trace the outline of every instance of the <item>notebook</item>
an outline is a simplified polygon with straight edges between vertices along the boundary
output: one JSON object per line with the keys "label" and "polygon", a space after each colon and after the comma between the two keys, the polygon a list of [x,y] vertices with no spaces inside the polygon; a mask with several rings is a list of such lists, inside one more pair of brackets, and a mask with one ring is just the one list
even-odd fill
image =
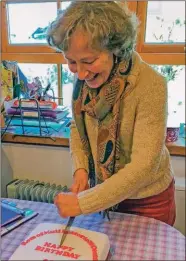
{"label": "notebook", "polygon": [[19,219],[23,218],[23,215],[21,213],[17,213],[14,211],[10,209],[5,206],[1,205],[1,227],[5,226],[5,225],[9,224],[14,221]]}
{"label": "notebook", "polygon": [[3,200],[7,202],[5,203],[4,204],[1,200],[1,236],[5,235],[6,234],[22,224],[33,218],[38,215],[38,213],[30,209],[22,209],[15,207],[17,206],[12,206],[13,202],[9,202],[5,200]]}

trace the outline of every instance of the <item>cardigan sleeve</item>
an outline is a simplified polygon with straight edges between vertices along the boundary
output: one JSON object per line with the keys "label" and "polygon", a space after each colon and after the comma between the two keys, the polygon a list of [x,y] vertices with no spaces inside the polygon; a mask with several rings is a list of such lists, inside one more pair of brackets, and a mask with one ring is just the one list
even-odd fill
{"label": "cardigan sleeve", "polygon": [[79,133],[76,127],[75,121],[73,120],[71,121],[70,132],[70,150],[72,162],[72,171],[74,175],[75,171],[81,168],[85,169],[87,172],[88,174],[88,159],[84,152],[82,144]]}
{"label": "cardigan sleeve", "polygon": [[127,164],[115,174],[113,175],[102,183],[89,190],[79,193],[78,196],[79,203],[82,213],[86,214],[103,210],[108,208],[136,194],[139,190],[148,186],[157,181],[161,178],[163,174],[162,171],[158,171],[162,157],[165,151],[165,138],[166,132],[167,110],[167,88],[165,80],[162,76],[154,74],[152,80],[141,84],[136,92],[138,99],[138,104],[136,110],[136,116],[133,135],[133,141],[131,157],[131,162]]}

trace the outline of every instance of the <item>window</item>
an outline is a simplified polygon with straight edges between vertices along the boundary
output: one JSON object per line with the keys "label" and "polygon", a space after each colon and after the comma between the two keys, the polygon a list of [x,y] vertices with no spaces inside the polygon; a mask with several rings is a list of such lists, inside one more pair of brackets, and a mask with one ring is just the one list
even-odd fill
{"label": "window", "polygon": [[140,30],[138,42],[138,51],[148,53],[184,53],[185,31],[185,1],[148,1],[144,2],[138,1],[138,15],[140,19]]}
{"label": "window", "polygon": [[137,13],[140,20],[140,31],[137,46],[137,50],[146,61],[167,79],[168,87],[168,126],[178,126],[182,123],[185,123],[185,56],[184,52],[185,42],[185,1],[149,1],[143,2],[139,1],[137,7]]}
{"label": "window", "polygon": [[145,41],[147,43],[160,43],[158,44],[167,43],[184,43],[185,39],[185,1],[152,1],[148,1],[147,14]]}
{"label": "window", "polygon": [[73,90],[74,76],[70,71],[71,70],[69,70],[67,65],[62,65],[62,75],[61,79],[62,77],[63,95],[63,105],[66,106],[70,107],[71,109],[72,92]]}
{"label": "window", "polygon": [[61,1],[61,9],[64,10],[70,5],[71,1]]}
{"label": "window", "polygon": [[[9,40],[8,38],[10,44],[42,44],[46,44],[46,31],[49,23],[54,20],[57,14],[57,7],[56,3],[52,2],[47,2],[45,3],[9,3],[7,6],[8,21],[9,33]],[[24,26],[22,25],[24,21]]]}
{"label": "window", "polygon": [[167,125],[170,127],[179,127],[181,123],[185,123],[185,66],[165,65],[153,65],[151,66],[155,69],[165,77],[167,81],[168,85],[168,121]]}
{"label": "window", "polygon": [[28,89],[29,93],[33,93],[33,92],[38,90],[36,90],[37,86],[35,84],[36,80],[37,81],[36,77],[39,77],[38,81],[39,80],[42,86],[43,91],[44,90],[50,82],[51,86],[51,90],[48,92],[47,93],[53,97],[55,98],[54,99],[58,104],[58,100],[54,97],[58,97],[59,96],[58,89],[58,84],[57,69],[57,65],[55,64],[36,64],[26,63],[28,64],[19,63],[18,65],[22,72],[24,74],[28,81],[29,85],[28,84],[29,88]]}
{"label": "window", "polygon": [[[35,91],[35,85],[36,77],[39,77],[39,80],[41,83],[43,90],[47,87],[48,83],[52,84],[51,85],[50,91],[47,92],[48,95],[52,96],[55,101],[55,102],[60,104],[59,100],[60,96],[58,88],[58,68],[56,64],[44,64],[22,63],[18,63],[18,65],[24,75],[27,79],[29,84],[29,88],[28,90],[30,94],[34,89]],[[71,108],[71,100],[73,88],[74,79],[74,75],[71,73],[66,64],[62,65],[61,66],[61,82],[63,97],[63,105],[68,107]]]}

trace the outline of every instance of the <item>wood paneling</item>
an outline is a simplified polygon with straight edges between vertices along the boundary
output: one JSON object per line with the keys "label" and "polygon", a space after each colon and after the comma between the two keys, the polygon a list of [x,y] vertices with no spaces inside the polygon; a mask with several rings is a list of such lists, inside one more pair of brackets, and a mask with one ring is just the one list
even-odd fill
{"label": "wood paneling", "polygon": [[[63,147],[69,147],[69,140],[68,138],[58,137],[53,140],[50,138],[31,137],[21,136],[15,136],[12,134],[5,134],[4,139],[3,137],[3,142],[8,143],[19,143],[23,144],[42,145],[52,146]],[[181,139],[180,138],[177,142],[171,143],[167,143],[166,145],[171,155],[184,156],[186,155],[185,146],[185,142]]]}
{"label": "wood paneling", "polygon": [[[50,63],[61,64],[65,64],[67,63],[65,59],[62,54],[57,53],[53,54],[49,54],[45,53],[44,54],[32,53],[31,54],[27,53],[26,54],[20,53],[11,53],[13,54],[7,53],[2,53],[2,60],[19,61],[17,62],[24,63]],[[154,53],[156,54],[148,53],[140,53],[141,56],[144,61],[150,64],[158,64],[162,65],[164,64],[181,65],[185,65],[185,56],[181,54],[171,54]]]}
{"label": "wood paneling", "polygon": [[135,13],[137,12],[137,1],[127,1],[127,5],[129,10]]}
{"label": "wood paneling", "polygon": [[179,54],[173,53],[174,54],[158,53],[140,53],[141,56],[144,61],[150,64],[164,65],[168,64],[169,65],[185,65],[186,60],[183,54]]}
{"label": "wood paneling", "polygon": [[48,53],[11,53],[2,53],[2,60],[5,60],[16,61],[20,63],[51,63],[62,64],[66,64],[66,61],[61,53],[48,54]]}

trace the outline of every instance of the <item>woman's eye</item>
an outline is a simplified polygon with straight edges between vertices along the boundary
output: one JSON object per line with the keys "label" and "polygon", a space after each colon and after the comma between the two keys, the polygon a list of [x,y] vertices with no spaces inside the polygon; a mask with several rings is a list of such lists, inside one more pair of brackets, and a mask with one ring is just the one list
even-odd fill
{"label": "woman's eye", "polygon": [[93,61],[89,61],[83,62],[86,64],[92,64],[96,61],[94,59]]}

